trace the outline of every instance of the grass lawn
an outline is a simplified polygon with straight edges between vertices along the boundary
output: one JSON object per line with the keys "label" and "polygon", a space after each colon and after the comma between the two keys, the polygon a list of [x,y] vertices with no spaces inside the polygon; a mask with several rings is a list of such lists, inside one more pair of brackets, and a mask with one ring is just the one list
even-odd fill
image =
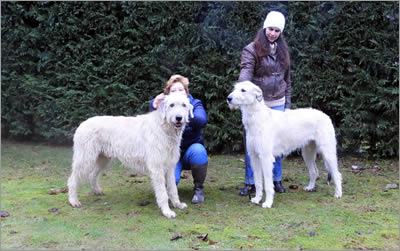
{"label": "grass lawn", "polygon": [[[111,169],[101,178],[100,183],[106,196],[94,196],[87,185],[81,186],[78,196],[84,207],[77,209],[68,206],[67,193],[60,192],[50,196],[50,191],[64,188],[71,170],[72,148],[30,144],[22,144],[3,141],[1,151],[1,210],[9,213],[8,217],[1,217],[1,249],[23,249],[36,250],[40,249],[95,250],[171,249],[176,250],[201,249],[307,250],[352,250],[356,249],[399,250],[399,160],[368,161],[352,157],[340,158],[339,166],[344,182],[342,199],[334,199],[334,186],[326,184],[327,175],[319,159],[318,163],[320,174],[316,192],[306,192],[301,188],[308,183],[308,172],[300,157],[294,156],[283,160],[283,183],[288,192],[284,194],[276,194],[273,206],[270,210],[250,203],[248,197],[239,196],[238,186],[242,185],[244,180],[243,155],[210,155],[205,191],[206,201],[198,206],[190,204],[192,193],[192,180],[190,171],[182,172],[187,178],[181,180],[178,189],[181,200],[189,205],[184,210],[174,209],[178,216],[174,219],[164,218],[157,206],[149,179],[142,176],[134,176],[132,171],[115,161]],[[352,165],[363,167],[361,171],[353,172]],[[386,184],[397,184],[395,189],[386,188]],[[293,183],[299,185],[299,189],[288,189]],[[141,206],[140,201],[149,201],[149,205]],[[175,240],[170,240],[179,233],[180,237]],[[197,236],[208,234],[204,240]]]}

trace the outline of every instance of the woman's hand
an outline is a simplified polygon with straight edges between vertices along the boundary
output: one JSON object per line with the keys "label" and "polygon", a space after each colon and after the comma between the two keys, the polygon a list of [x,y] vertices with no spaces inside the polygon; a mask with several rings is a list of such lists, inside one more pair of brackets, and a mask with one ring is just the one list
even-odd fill
{"label": "woman's hand", "polygon": [[153,103],[153,108],[156,109],[157,109],[160,103],[161,103],[165,96],[162,92],[161,94],[157,95]]}

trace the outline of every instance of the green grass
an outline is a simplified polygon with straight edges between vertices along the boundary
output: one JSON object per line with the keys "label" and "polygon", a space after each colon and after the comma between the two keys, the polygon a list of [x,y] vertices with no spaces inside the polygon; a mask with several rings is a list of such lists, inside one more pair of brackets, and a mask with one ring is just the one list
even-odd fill
{"label": "green grass", "polygon": [[[65,187],[70,171],[72,147],[54,147],[42,145],[2,142],[1,192],[1,210],[9,212],[10,216],[1,220],[1,249],[66,249],[70,250],[93,249],[121,250],[146,249],[225,249],[271,249],[351,250],[356,249],[395,250],[399,248],[399,189],[385,189],[386,184],[399,184],[398,160],[382,160],[374,162],[349,157],[340,159],[340,168],[344,181],[342,199],[333,198],[334,186],[326,184],[326,172],[319,161],[320,176],[317,192],[306,192],[301,189],[308,182],[308,173],[300,157],[289,157],[283,161],[283,183],[289,192],[282,194],[276,194],[273,206],[270,210],[250,203],[248,197],[239,196],[237,187],[243,184],[244,169],[241,155],[234,156],[218,155],[210,156],[208,173],[205,186],[206,201],[198,206],[190,204],[192,193],[192,179],[189,170],[182,173],[189,178],[182,180],[178,187],[181,200],[189,205],[185,210],[174,209],[178,216],[174,219],[165,218],[157,207],[149,179],[145,177],[130,177],[132,171],[114,162],[112,168],[101,178],[100,183],[106,195],[98,196],[91,194],[88,185],[81,186],[78,195],[84,207],[77,209],[71,208],[67,201],[67,194],[49,195],[50,189],[59,189]],[[352,173],[352,164],[368,168],[360,173]],[[288,189],[289,184],[299,184],[300,188],[296,190]],[[197,238],[201,234],[208,234],[207,242]],[[369,169],[377,164],[381,170],[375,173]],[[146,206],[138,206],[142,199],[151,202]],[[175,234],[181,234],[182,238],[170,241]],[[57,212],[49,212],[50,208],[58,208]]]}

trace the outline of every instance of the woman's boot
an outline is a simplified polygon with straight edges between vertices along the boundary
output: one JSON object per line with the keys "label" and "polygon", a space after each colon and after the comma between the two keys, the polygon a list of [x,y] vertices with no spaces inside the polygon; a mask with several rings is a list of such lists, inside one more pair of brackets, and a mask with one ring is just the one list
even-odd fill
{"label": "woman's boot", "polygon": [[201,203],[204,201],[204,197],[203,186],[206,176],[207,172],[207,168],[208,162],[204,163],[206,164],[201,165],[191,164],[191,167],[194,185],[194,194],[192,199],[192,203],[195,204]]}

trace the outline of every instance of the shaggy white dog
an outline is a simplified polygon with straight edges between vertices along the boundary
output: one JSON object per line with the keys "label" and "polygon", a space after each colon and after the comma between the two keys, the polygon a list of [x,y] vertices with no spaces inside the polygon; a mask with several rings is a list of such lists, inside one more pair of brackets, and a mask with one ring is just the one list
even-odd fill
{"label": "shaggy white dog", "polygon": [[193,108],[186,96],[179,94],[171,94],[166,97],[158,109],[152,112],[134,117],[114,116],[100,116],[92,117],[80,124],[74,135],[72,173],[68,180],[69,196],[69,202],[74,207],[81,207],[77,193],[79,184],[83,181],[89,181],[93,191],[97,195],[104,195],[98,183],[99,177],[113,158],[117,158],[124,165],[150,177],[158,205],[161,209],[163,215],[169,218],[176,217],[176,213],[169,208],[168,199],[170,199],[174,207],[180,209],[187,208],[186,204],[180,202],[174,176],[174,170],[180,154],[180,144],[185,123],[189,121],[189,114],[193,117]]}
{"label": "shaggy white dog", "polygon": [[264,103],[262,90],[257,86],[249,81],[246,81],[235,84],[233,92],[229,94],[227,100],[231,109],[240,107],[242,115],[242,119],[246,132],[246,138],[247,150],[249,154],[254,174],[256,193],[255,197],[251,199],[252,202],[258,204],[262,198],[263,194],[262,180],[264,179],[264,186],[266,193],[266,199],[262,206],[264,208],[270,208],[273,203],[274,192],[272,174],[274,156],[287,155],[298,148],[302,148],[302,156],[309,170],[310,182],[303,190],[310,191],[314,189],[316,180],[318,176],[318,171],[315,163],[317,152],[322,155],[326,169],[328,173],[328,182],[332,176],[336,187],[334,197],[338,198],[342,196],[342,179],[338,168],[336,152],[336,141],[334,128],[330,119],[327,115],[320,111],[311,108],[290,110],[283,112],[270,109]]}

